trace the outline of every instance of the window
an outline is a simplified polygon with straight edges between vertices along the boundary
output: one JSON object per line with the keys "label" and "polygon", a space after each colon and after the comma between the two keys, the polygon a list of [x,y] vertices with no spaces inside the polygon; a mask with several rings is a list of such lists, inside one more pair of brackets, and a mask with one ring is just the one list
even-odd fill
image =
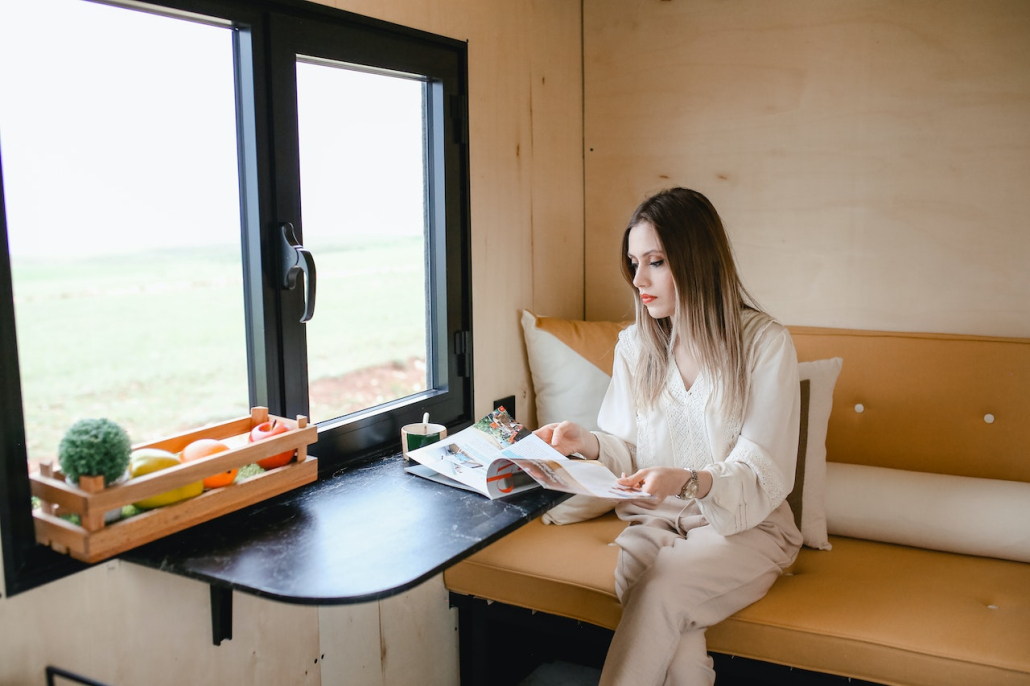
{"label": "window", "polygon": [[425,86],[419,79],[356,70],[348,65],[297,58],[297,97],[301,196],[304,213],[305,244],[318,258],[319,317],[307,324],[309,404],[313,420],[339,417],[429,389],[426,303],[430,301],[426,280],[425,163],[423,127]]}
{"label": "window", "polygon": [[[67,1],[16,4],[6,12],[16,13],[0,41],[3,68],[0,143],[4,173],[4,194],[28,460],[32,464],[53,457],[64,431],[77,419],[98,414],[116,419],[138,443],[249,413],[243,296],[234,81],[233,33],[230,27],[186,21],[87,2]],[[22,65],[17,56],[33,53],[44,37],[63,47]],[[177,47],[186,42],[192,49],[181,54]]]}
{"label": "window", "polygon": [[0,528],[8,593],[25,590],[82,566],[34,545],[27,470],[53,457],[64,429],[81,416],[106,416],[126,427],[135,443],[244,414],[252,404],[268,405],[274,414],[308,416],[319,425],[319,442],[311,450],[325,475],[344,462],[396,450],[400,426],[429,414],[450,425],[471,419],[471,355],[465,44],[312,4],[226,0],[158,0],[152,5],[59,0],[5,4],[0,10],[0,466]]}

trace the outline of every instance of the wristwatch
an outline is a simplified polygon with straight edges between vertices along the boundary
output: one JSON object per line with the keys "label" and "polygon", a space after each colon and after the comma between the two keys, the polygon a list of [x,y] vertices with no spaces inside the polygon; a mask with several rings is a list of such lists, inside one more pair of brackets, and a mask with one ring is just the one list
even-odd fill
{"label": "wristwatch", "polygon": [[681,499],[696,498],[699,490],[699,481],[697,471],[693,469],[687,469],[690,473],[690,477],[684,485],[680,493],[676,497]]}

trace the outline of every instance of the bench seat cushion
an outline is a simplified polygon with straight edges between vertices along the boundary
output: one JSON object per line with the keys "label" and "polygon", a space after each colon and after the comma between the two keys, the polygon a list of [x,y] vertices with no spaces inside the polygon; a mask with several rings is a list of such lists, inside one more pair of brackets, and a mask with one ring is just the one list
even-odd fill
{"label": "bench seat cushion", "polygon": [[[833,536],[831,551],[802,550],[798,559],[764,599],[707,631],[711,651],[890,684],[1030,684],[1030,564],[941,552]],[[624,525],[613,514],[594,520],[566,526],[545,526],[538,519],[445,572],[445,583],[451,591],[563,616],[614,629],[622,612],[614,591],[614,569],[618,553],[614,540]]]}

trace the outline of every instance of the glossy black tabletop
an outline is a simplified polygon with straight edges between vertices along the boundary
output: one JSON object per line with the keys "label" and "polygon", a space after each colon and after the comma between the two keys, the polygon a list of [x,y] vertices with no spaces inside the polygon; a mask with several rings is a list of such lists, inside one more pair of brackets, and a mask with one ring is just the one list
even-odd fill
{"label": "glossy black tabletop", "polygon": [[324,479],[120,555],[123,560],[205,581],[217,587],[230,588],[282,601],[303,604],[340,604],[364,602],[384,598],[415,586],[526,523],[569,496],[540,488],[492,501],[478,494],[439,484],[403,472],[404,459],[399,455],[344,468]]}

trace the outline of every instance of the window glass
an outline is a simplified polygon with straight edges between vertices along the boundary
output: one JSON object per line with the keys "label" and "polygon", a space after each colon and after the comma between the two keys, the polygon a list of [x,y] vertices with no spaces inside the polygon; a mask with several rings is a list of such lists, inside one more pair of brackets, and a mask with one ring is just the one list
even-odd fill
{"label": "window glass", "polygon": [[26,437],[30,462],[54,458],[62,434],[77,418],[105,416],[124,426],[135,443],[248,413],[248,386],[242,281],[232,30],[228,28],[75,0],[35,0],[4,4],[0,26],[0,140]]}
{"label": "window glass", "polygon": [[425,187],[424,84],[419,80],[357,70],[325,61],[301,60],[297,64],[297,90],[304,245],[316,256],[318,290],[317,313],[307,326],[309,401],[312,420],[323,421],[421,392],[430,387],[427,371],[427,321],[430,302],[427,291]]}

